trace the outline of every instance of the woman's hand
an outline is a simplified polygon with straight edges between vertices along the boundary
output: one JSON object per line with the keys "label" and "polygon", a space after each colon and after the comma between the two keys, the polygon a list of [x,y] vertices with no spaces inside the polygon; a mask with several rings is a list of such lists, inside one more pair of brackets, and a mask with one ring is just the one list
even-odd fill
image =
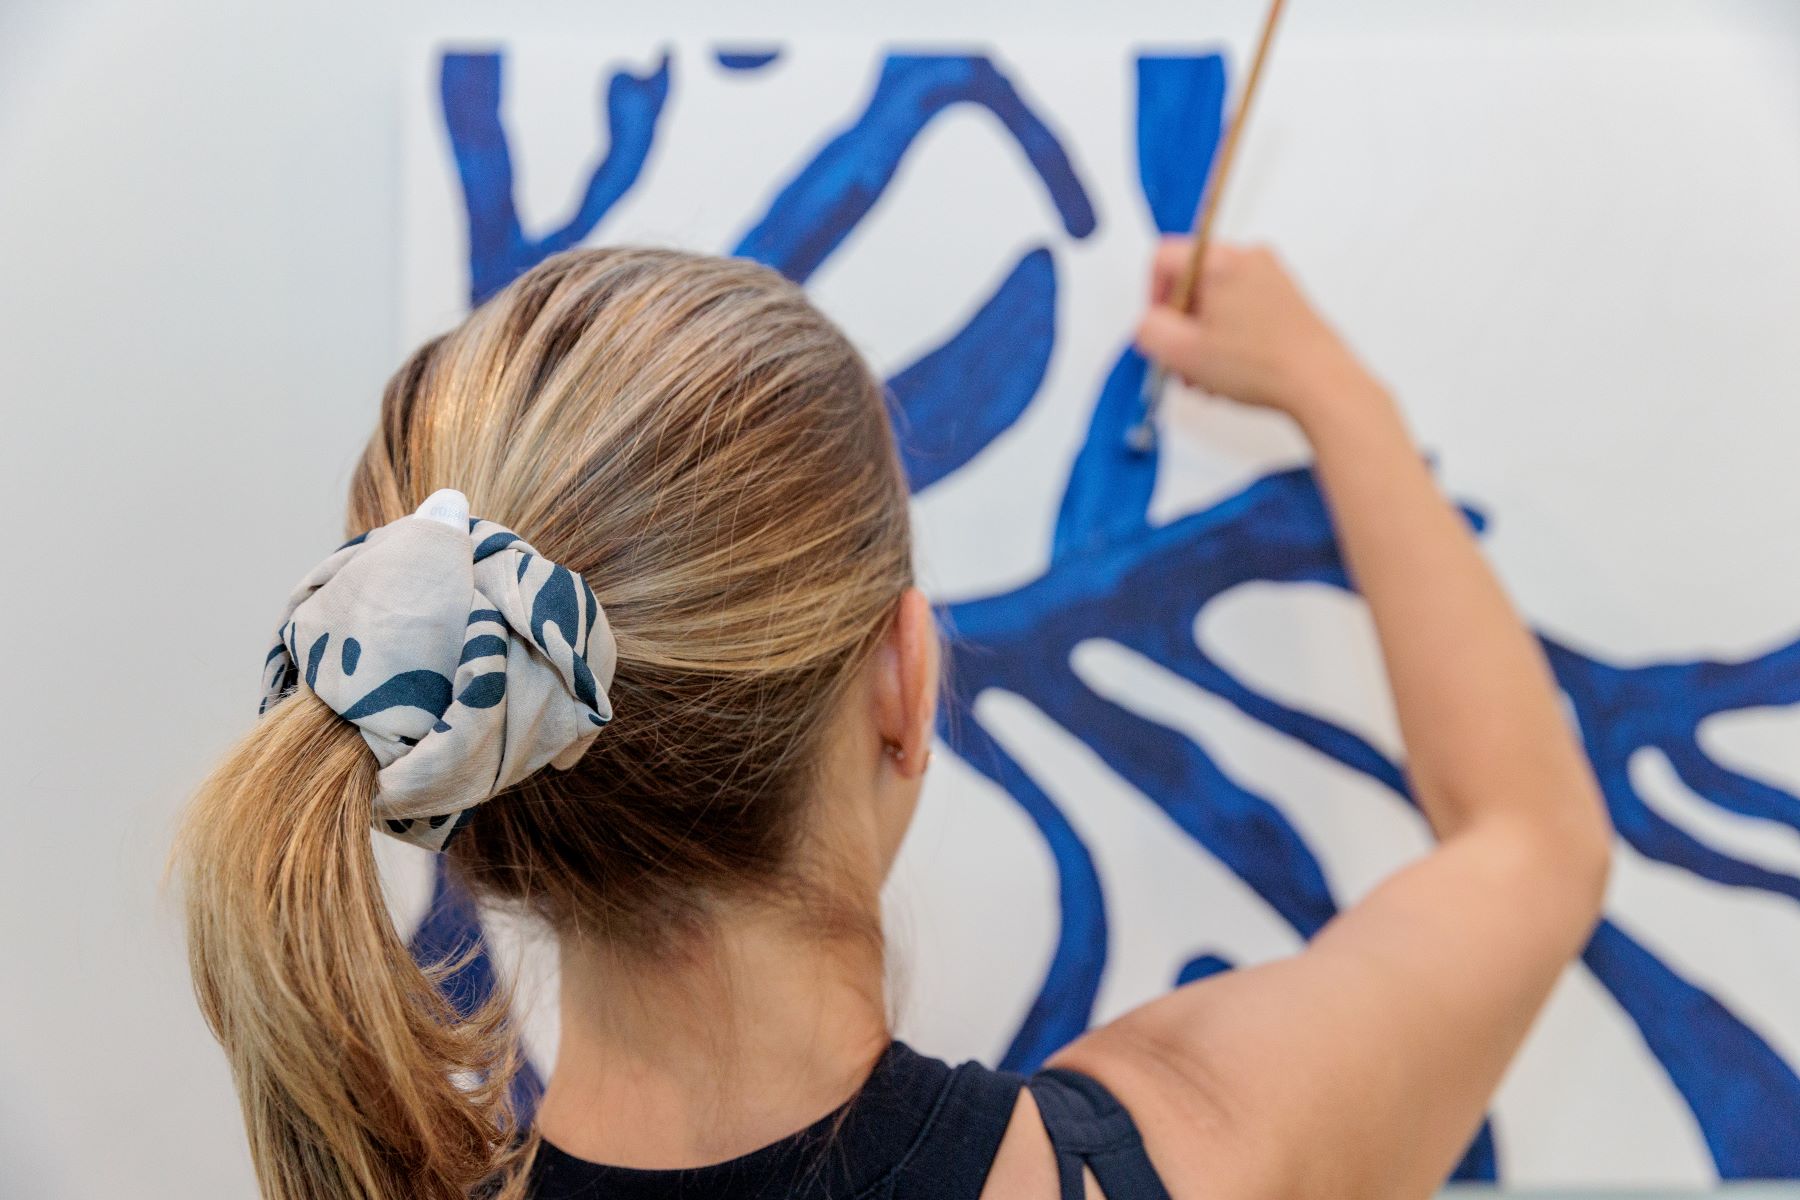
{"label": "woman's hand", "polygon": [[1306,425],[1319,407],[1356,402],[1347,398],[1380,390],[1336,333],[1313,308],[1272,250],[1218,245],[1209,248],[1197,289],[1197,312],[1191,316],[1170,305],[1169,298],[1190,254],[1191,238],[1167,237],[1159,245],[1153,265],[1149,308],[1137,329],[1136,344],[1146,355],[1197,388],[1242,402],[1285,411]]}

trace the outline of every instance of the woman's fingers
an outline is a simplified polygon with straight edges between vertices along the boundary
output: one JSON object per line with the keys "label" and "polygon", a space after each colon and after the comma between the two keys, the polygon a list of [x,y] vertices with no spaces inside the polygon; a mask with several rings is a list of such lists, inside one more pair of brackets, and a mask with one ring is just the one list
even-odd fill
{"label": "woman's fingers", "polygon": [[1194,366],[1203,354],[1201,330],[1195,318],[1163,304],[1150,307],[1141,320],[1134,339],[1138,349],[1153,361],[1180,375],[1185,382],[1192,383]]}
{"label": "woman's fingers", "polygon": [[1191,238],[1180,235],[1166,235],[1161,239],[1153,255],[1149,304],[1153,306],[1167,304],[1175,283],[1186,268],[1191,246]]}
{"label": "woman's fingers", "polygon": [[1349,355],[1304,297],[1273,251],[1263,246],[1214,245],[1208,249],[1193,309],[1183,312],[1174,283],[1187,268],[1192,242],[1184,238],[1169,238],[1157,247],[1152,270],[1153,293],[1163,297],[1145,311],[1134,339],[1140,351],[1193,386],[1246,403],[1296,412],[1321,376],[1339,373]]}
{"label": "woman's fingers", "polygon": [[[1184,235],[1166,235],[1159,242],[1153,255],[1149,299],[1150,306],[1171,305],[1177,282],[1188,269],[1192,251],[1193,237]],[[1226,244],[1212,243],[1206,250],[1200,278],[1193,289],[1192,307],[1197,310],[1204,293],[1204,284],[1228,273],[1243,256],[1257,252]]]}

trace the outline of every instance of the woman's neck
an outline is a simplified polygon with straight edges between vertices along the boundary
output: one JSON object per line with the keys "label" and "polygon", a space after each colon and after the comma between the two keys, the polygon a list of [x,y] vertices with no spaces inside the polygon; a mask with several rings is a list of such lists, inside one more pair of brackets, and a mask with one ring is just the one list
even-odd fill
{"label": "woman's neck", "polygon": [[847,1101],[862,1084],[889,1039],[880,949],[874,940],[798,929],[793,919],[761,911],[732,917],[704,947],[675,960],[622,959],[598,947],[566,938],[562,947],[561,1032],[556,1062],[537,1119],[546,1139],[582,1159],[651,1170],[698,1166],[740,1156],[803,1128]]}

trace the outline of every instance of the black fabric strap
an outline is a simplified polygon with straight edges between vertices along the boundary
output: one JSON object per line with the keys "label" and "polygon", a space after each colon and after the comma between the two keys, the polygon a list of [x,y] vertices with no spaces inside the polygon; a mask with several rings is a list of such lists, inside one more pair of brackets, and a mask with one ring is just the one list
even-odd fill
{"label": "black fabric strap", "polygon": [[976,1062],[967,1062],[956,1068],[942,1094],[925,1136],[910,1150],[893,1175],[887,1195],[931,1197],[946,1200],[978,1200],[1013,1113],[1024,1079],[1016,1074],[989,1070]]}
{"label": "black fabric strap", "polygon": [[1129,1113],[1097,1079],[1063,1068],[1047,1068],[1031,1078],[1028,1085],[1057,1156],[1062,1200],[1083,1200],[1085,1193],[1084,1167],[1091,1169],[1107,1200],[1171,1200],[1147,1153],[1140,1134]]}

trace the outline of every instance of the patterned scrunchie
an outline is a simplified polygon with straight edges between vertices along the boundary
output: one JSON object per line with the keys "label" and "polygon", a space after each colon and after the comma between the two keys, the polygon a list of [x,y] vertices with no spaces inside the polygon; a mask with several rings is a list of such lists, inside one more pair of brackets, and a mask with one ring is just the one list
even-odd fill
{"label": "patterned scrunchie", "polygon": [[265,661],[264,711],[302,680],[339,715],[357,725],[380,763],[374,810],[376,827],[416,845],[440,851],[474,806],[549,764],[565,770],[576,763],[612,713],[607,695],[616,662],[616,643],[595,595],[580,576],[544,558],[506,527],[468,516],[468,501],[459,491],[437,491],[415,514],[379,527],[339,548],[302,581],[291,598],[275,645]]}

